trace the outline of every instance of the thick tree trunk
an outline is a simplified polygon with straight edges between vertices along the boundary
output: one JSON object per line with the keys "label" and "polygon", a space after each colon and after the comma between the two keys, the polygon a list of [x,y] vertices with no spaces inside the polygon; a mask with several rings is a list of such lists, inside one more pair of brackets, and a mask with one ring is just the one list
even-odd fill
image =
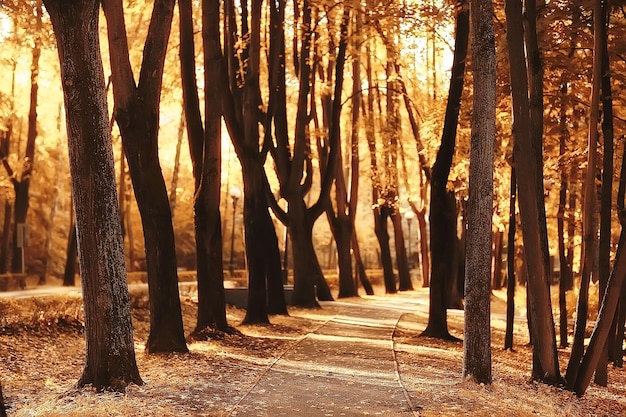
{"label": "thick tree trunk", "polygon": [[51,19],[58,47],[66,110],[70,167],[75,208],[82,278],[86,345],[85,366],[78,386],[91,384],[97,389],[111,389],[123,391],[129,383],[142,383],[136,364],[130,306],[117,199],[113,157],[109,129],[104,78],[100,52],[98,24],[99,5],[97,1],[70,2],[55,0],[46,0],[45,4]]}
{"label": "thick tree trunk", "polygon": [[159,161],[158,148],[159,103],[165,54],[173,16],[174,0],[155,3],[144,51],[144,58],[138,84],[136,88],[129,59],[122,4],[121,0],[104,0],[103,6],[107,20],[115,102],[115,118],[120,130],[136,199],[141,216],[144,235],[150,303],[150,331],[146,345],[147,352],[188,352],[184,335],[178,285],[177,267],[172,218],[166,187]]}
{"label": "thick tree trunk", "polygon": [[469,194],[467,209],[467,243],[465,277],[465,293],[464,358],[463,371],[464,377],[471,377],[479,383],[491,384],[492,380],[491,363],[491,334],[490,317],[492,230],[493,194],[494,146],[496,136],[496,63],[492,0],[472,0],[471,5],[473,88],[473,111],[470,155]]}
{"label": "thick tree trunk", "polygon": [[[265,197],[265,189],[263,167],[259,166],[256,158],[252,158],[244,162],[242,159],[244,186],[244,213],[246,253],[249,277],[248,304],[244,323],[269,323],[268,313],[277,314],[286,314],[286,308],[283,291],[281,274],[280,255],[278,248],[278,240]],[[296,250],[294,245],[294,255]]]}
{"label": "thick tree trunk", "polygon": [[446,339],[451,338],[447,328],[447,314],[446,279],[456,273],[450,268],[457,268],[450,261],[450,253],[456,253],[456,218],[454,204],[454,197],[449,196],[447,190],[447,183],[455,148],[458,119],[464,83],[465,63],[468,47],[470,26],[469,21],[469,1],[459,0],[457,4],[455,47],[449,91],[441,143],[431,174],[430,225],[430,244],[432,268],[430,279],[430,294],[429,321],[424,335]]}

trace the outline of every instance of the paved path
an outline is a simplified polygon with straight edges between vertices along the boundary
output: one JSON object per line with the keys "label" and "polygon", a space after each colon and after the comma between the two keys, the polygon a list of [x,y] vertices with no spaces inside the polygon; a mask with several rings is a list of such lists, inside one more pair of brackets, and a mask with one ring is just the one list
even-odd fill
{"label": "paved path", "polygon": [[[410,306],[397,305],[367,305],[356,302],[334,302],[332,306],[340,306],[340,312],[312,332],[303,337],[293,346],[273,362],[230,412],[230,416],[361,416],[365,415],[406,416],[418,415],[406,392],[399,375],[393,345],[393,333],[400,317]],[[416,306],[414,300],[410,308],[415,311]]]}

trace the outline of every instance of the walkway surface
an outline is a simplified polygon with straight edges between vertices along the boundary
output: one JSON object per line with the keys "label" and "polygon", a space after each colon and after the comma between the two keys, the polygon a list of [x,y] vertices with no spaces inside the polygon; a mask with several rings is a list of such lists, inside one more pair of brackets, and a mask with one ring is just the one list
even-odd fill
{"label": "walkway surface", "polygon": [[273,362],[230,412],[230,416],[361,416],[365,415],[406,416],[418,415],[404,387],[399,373],[394,350],[393,335],[401,315],[408,311],[415,311],[416,307],[414,299],[411,305],[386,304],[367,305],[356,302],[333,302],[333,307],[341,306],[339,313],[328,320],[314,331],[304,336],[293,346]]}

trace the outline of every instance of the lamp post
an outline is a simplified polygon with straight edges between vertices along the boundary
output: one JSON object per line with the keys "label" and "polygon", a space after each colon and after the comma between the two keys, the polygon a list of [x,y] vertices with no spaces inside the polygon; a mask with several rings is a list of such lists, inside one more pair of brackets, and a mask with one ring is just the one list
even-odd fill
{"label": "lamp post", "polygon": [[409,270],[413,269],[413,259],[411,251],[411,227],[412,221],[415,217],[415,213],[410,209],[409,210],[405,212],[404,216],[407,222],[408,228],[408,246],[409,266]]}
{"label": "lamp post", "polygon": [[241,196],[241,191],[242,190],[235,186],[229,190],[229,194],[232,200],[232,217],[231,240],[230,251],[229,270],[230,276],[232,279],[234,272],[234,262],[233,264],[234,256],[234,249],[235,227],[235,219],[237,202]]}

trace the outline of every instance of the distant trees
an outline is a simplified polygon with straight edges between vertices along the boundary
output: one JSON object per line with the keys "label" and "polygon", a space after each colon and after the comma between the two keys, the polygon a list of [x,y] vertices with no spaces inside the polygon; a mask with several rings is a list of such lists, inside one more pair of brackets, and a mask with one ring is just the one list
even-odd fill
{"label": "distant trees", "polygon": [[67,118],[68,144],[82,277],[86,348],[85,365],[78,386],[91,384],[98,389],[111,389],[123,391],[129,383],[142,384],[136,363],[121,230],[118,207],[103,69],[100,53],[98,25],[99,1],[88,1],[73,3],[57,0],[46,0],[44,4],[50,15],[58,47]]}

